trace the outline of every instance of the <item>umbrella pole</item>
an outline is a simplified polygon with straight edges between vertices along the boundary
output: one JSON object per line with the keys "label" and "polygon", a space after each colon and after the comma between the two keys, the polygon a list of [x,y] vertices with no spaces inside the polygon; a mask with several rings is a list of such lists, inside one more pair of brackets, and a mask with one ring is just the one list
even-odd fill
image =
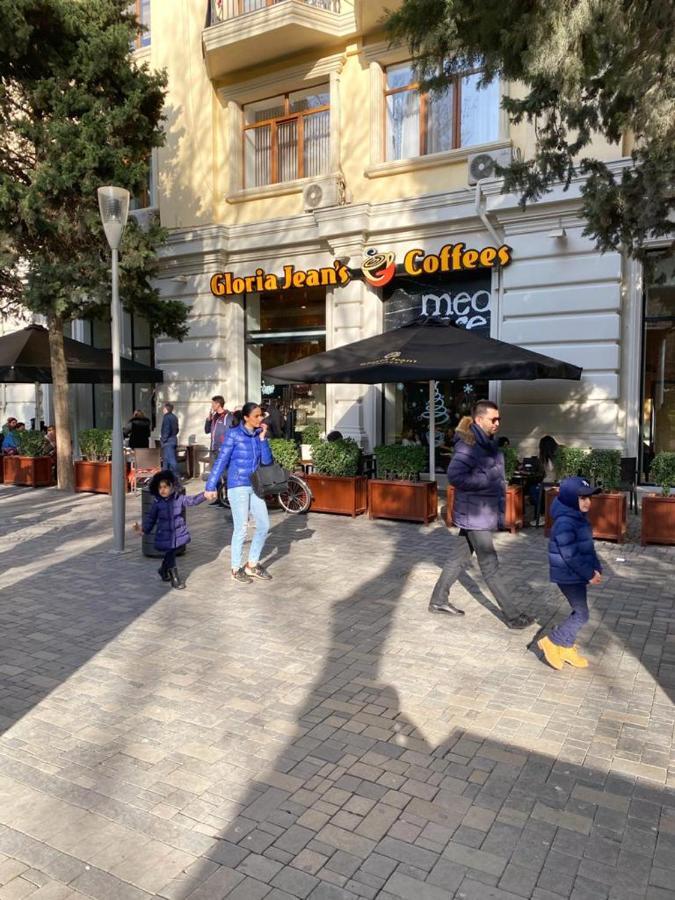
{"label": "umbrella pole", "polygon": [[430,380],[429,385],[429,466],[430,480],[435,481],[435,399],[436,380]]}

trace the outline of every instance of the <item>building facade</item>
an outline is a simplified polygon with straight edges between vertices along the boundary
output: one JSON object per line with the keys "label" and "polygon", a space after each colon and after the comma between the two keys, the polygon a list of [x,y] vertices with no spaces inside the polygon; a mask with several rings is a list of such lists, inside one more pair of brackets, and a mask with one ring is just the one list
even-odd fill
{"label": "building facade", "polygon": [[[264,369],[379,333],[424,313],[443,315],[463,325],[583,367],[581,382],[439,383],[434,399],[441,458],[445,433],[478,397],[489,395],[503,406],[503,431],[527,456],[536,452],[539,437],[549,433],[564,444],[617,449],[648,462],[655,450],[675,449],[675,286],[656,272],[616,253],[601,254],[584,234],[580,211],[580,180],[521,210],[515,197],[502,195],[490,161],[531,152],[534,136],[528,125],[510,126],[500,107],[500,94],[518,89],[505,84],[479,89],[479,72],[464,73],[442,96],[423,95],[416,85],[406,49],[388,46],[380,21],[392,0],[144,0],[138,14],[150,27],[136,52],[139,61],[168,71],[166,146],[155,152],[146,203],[155,208],[172,236],[162,252],[161,292],[189,306],[190,335],[182,342],[157,340],[154,361],[165,373],[154,402],[173,401],[186,443],[204,444],[203,423],[212,394],[223,394],[230,409],[250,399],[273,397],[295,411],[297,431],[312,421],[356,438],[365,447],[416,435],[424,441],[430,402],[426,385],[315,385],[281,389],[264,383]],[[592,151],[620,169],[630,148],[597,141]],[[508,247],[507,265],[486,251]]]}

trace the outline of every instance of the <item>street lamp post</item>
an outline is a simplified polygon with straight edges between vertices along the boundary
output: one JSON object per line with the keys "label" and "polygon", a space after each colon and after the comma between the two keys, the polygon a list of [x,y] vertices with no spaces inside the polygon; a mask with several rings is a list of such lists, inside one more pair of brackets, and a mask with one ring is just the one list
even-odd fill
{"label": "street lamp post", "polygon": [[98,188],[98,198],[100,214],[106,237],[112,252],[111,346],[113,367],[112,378],[113,418],[112,445],[112,494],[114,550],[121,553],[124,549],[125,533],[125,496],[126,492],[121,405],[121,334],[122,312],[119,294],[119,249],[128,214],[130,195],[126,189],[112,186]]}

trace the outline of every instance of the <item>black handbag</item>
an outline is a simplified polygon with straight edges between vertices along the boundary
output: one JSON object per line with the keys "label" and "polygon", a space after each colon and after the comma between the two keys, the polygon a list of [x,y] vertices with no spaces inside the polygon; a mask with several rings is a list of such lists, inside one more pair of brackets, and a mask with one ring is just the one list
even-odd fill
{"label": "black handbag", "polygon": [[288,484],[288,474],[286,470],[277,463],[274,462],[269,464],[260,464],[256,470],[251,474],[251,485],[254,492],[258,497],[263,498],[266,496],[279,494],[287,490]]}

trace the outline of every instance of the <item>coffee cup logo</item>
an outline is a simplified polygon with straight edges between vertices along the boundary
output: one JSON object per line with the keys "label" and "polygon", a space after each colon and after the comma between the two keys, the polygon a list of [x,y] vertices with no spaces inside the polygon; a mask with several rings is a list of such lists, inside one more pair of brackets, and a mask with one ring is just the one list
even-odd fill
{"label": "coffee cup logo", "polygon": [[376,249],[370,249],[366,251],[362,264],[361,270],[365,279],[371,286],[379,288],[385,286],[393,279],[396,269],[395,254],[391,251],[384,253],[378,253]]}

